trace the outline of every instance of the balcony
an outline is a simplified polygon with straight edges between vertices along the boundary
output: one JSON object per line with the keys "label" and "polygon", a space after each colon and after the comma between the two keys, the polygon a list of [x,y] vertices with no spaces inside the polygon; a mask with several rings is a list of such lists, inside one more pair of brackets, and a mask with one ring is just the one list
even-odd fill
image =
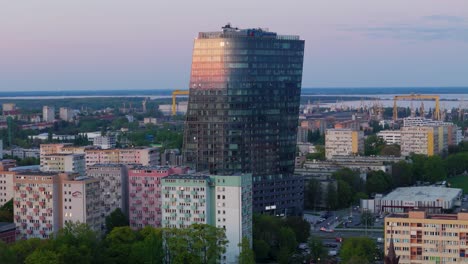
{"label": "balcony", "polygon": [[26,198],[27,195],[23,193],[22,195],[21,193],[21,198]]}
{"label": "balcony", "polygon": [[34,199],[38,199],[39,197],[39,195],[37,194],[35,194],[33,195]]}
{"label": "balcony", "polygon": [[146,197],[144,198],[148,197],[148,194],[147,193],[143,193],[143,197]]}
{"label": "balcony", "polygon": [[40,212],[39,211],[39,208],[35,208],[32,210],[36,213]]}
{"label": "balcony", "polygon": [[27,223],[23,223],[25,222],[21,223],[22,227],[25,228],[27,227]]}
{"label": "balcony", "polygon": [[47,224],[46,225],[47,228],[52,228],[52,224],[49,223]]}
{"label": "balcony", "polygon": [[150,200],[149,203],[150,204],[154,204],[154,200]]}
{"label": "balcony", "polygon": [[134,193],[130,193],[131,198],[132,197],[135,197],[136,194]]}
{"label": "balcony", "polygon": [[23,212],[23,213],[27,211],[27,208],[21,208],[21,212]]}
{"label": "balcony", "polygon": [[148,207],[143,207],[143,211],[147,212],[148,211]]}
{"label": "balcony", "polygon": [[17,220],[21,219],[20,218],[20,215],[16,215],[13,217]]}
{"label": "balcony", "polygon": [[14,190],[17,191],[19,190],[19,187],[18,186],[14,186]]}
{"label": "balcony", "polygon": [[31,207],[32,206],[32,202],[28,201],[26,203],[28,207]]}
{"label": "balcony", "polygon": [[26,187],[27,192],[28,191],[32,191],[32,187]]}
{"label": "balcony", "polygon": [[142,204],[142,201],[140,200],[136,200],[136,204]]}
{"label": "balcony", "polygon": [[14,205],[20,205],[20,201],[14,201]]}
{"label": "balcony", "polygon": [[31,230],[27,230],[26,233],[28,234],[32,234],[34,232]]}
{"label": "balcony", "polygon": [[45,202],[39,202],[39,205],[43,207],[44,205],[45,207]]}
{"label": "balcony", "polygon": [[45,190],[45,188],[44,187],[40,187],[39,190],[40,192],[44,192]]}
{"label": "balcony", "polygon": [[44,236],[45,232],[44,230],[40,230],[39,232],[42,236],[43,234]]}
{"label": "balcony", "polygon": [[136,209],[135,206],[131,206],[130,209],[132,211],[134,211]]}
{"label": "balcony", "polygon": [[30,215],[28,215],[27,218],[28,220],[32,220],[33,217]]}
{"label": "balcony", "polygon": [[46,220],[45,219],[45,216],[41,216],[38,218],[42,221]]}
{"label": "balcony", "polygon": [[39,227],[41,225],[38,223],[34,223],[34,227]]}

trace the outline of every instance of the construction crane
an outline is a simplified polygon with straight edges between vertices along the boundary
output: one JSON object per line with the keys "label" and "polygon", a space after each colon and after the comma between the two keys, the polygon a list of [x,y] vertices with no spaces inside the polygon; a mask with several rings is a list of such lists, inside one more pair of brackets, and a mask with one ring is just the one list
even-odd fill
{"label": "construction crane", "polygon": [[172,115],[175,116],[177,112],[176,109],[176,96],[179,95],[189,95],[189,91],[187,90],[174,90],[172,93]]}
{"label": "construction crane", "polygon": [[393,120],[397,121],[398,117],[397,100],[435,100],[435,106],[434,119],[437,120],[441,120],[440,109],[439,103],[440,99],[441,98],[437,95],[428,95],[417,94],[413,94],[409,95],[402,95],[394,96],[393,118]]}

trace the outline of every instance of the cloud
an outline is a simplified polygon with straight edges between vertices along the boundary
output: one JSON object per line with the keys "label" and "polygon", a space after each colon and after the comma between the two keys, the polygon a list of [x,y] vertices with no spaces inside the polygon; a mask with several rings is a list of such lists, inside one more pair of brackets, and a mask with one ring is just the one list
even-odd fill
{"label": "cloud", "polygon": [[390,38],[406,40],[437,41],[448,40],[468,42],[468,25],[462,17],[442,15],[433,15],[431,16],[426,16],[416,22],[410,23],[394,23],[390,24],[360,27],[348,27],[342,28],[343,31],[352,32],[361,32],[372,38]]}

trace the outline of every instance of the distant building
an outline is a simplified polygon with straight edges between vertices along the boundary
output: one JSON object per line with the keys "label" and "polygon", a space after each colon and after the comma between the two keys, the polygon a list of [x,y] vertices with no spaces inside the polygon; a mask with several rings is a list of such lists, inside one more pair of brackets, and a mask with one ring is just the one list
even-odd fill
{"label": "distant building", "polygon": [[66,107],[61,107],[59,110],[59,115],[60,119],[68,122],[73,121],[75,113],[74,113],[73,109]]}
{"label": "distant building", "polygon": [[2,206],[13,198],[13,180],[15,173],[7,170],[10,168],[6,168],[6,170],[0,170],[0,207],[3,207]]}
{"label": "distant building", "polygon": [[333,156],[352,155],[356,155],[363,154],[364,150],[364,133],[361,131],[357,131],[350,129],[327,129],[325,135],[325,154],[327,159],[333,159]]}
{"label": "distant building", "polygon": [[4,112],[9,111],[13,111],[17,109],[16,106],[16,104],[12,103],[3,103],[2,106],[2,111]]}
{"label": "distant building", "polygon": [[50,106],[43,106],[43,121],[46,122],[53,122],[55,119],[55,108]]}
{"label": "distant building", "polygon": [[16,167],[16,160],[12,159],[2,159],[4,160],[0,160],[0,171],[7,171],[12,168]]}
{"label": "distant building", "polygon": [[226,176],[212,175],[208,176],[200,175],[172,175],[162,179],[162,226],[172,228],[185,228],[195,223],[212,225],[226,230],[226,236],[229,242],[225,253],[221,259],[221,263],[238,263],[238,257],[240,253],[240,248],[237,244],[241,243],[243,237],[247,237],[252,242],[252,178],[250,174],[243,175],[232,175]]}
{"label": "distant building", "polygon": [[[405,213],[397,213],[391,214],[385,217],[384,231],[385,239],[384,252],[390,251],[386,255],[398,259],[394,255],[399,256],[399,263],[403,264],[418,263],[422,264],[445,263],[462,263],[466,262],[467,253],[466,241],[468,238],[468,213],[448,214],[430,214],[422,210],[418,210]],[[394,243],[394,253],[391,249],[391,243]]]}
{"label": "distant building", "polygon": [[181,174],[186,173],[186,170],[178,167],[141,166],[130,168],[128,173],[129,185],[129,199],[128,203],[130,208],[129,213],[129,224],[132,229],[140,229],[146,226],[161,227],[162,216],[161,179],[166,176],[174,174]]}
{"label": "distant building", "polygon": [[399,130],[383,130],[377,133],[377,137],[382,138],[385,142],[387,145],[391,145],[395,144],[400,145],[401,143],[401,131]]}
{"label": "distant building", "polygon": [[183,164],[183,158],[179,150],[177,149],[166,149],[165,148],[164,153],[161,154],[161,165],[172,166],[182,166]]}
{"label": "distant building", "polygon": [[297,137],[297,142],[303,143],[304,142],[308,142],[308,136],[309,130],[310,129],[299,126],[298,128]]}
{"label": "distant building", "polygon": [[152,166],[160,164],[160,155],[159,148],[145,147],[147,148],[138,148],[116,149],[85,149],[86,157],[86,166],[91,166],[95,164],[117,163],[124,164],[139,164],[145,166]]}
{"label": "distant building", "polygon": [[145,117],[143,123],[146,124],[154,124],[154,125],[158,124],[158,119],[156,118],[147,117],[146,119]]}
{"label": "distant building", "polygon": [[441,134],[437,127],[429,127],[416,126],[412,127],[403,127],[401,130],[401,156],[408,156],[412,154],[421,154],[429,156],[440,154],[442,150],[448,148],[444,141],[443,130]]}
{"label": "distant building", "polygon": [[4,159],[3,158],[3,141],[4,140],[0,139],[0,160]]}
{"label": "distant building", "polygon": [[40,160],[41,171],[46,172],[61,172],[76,173],[81,176],[84,176],[86,168],[85,165],[85,154],[64,154],[58,153],[56,154],[43,155]]}
{"label": "distant building", "polygon": [[29,149],[17,148],[13,148],[13,149],[6,151],[3,152],[6,153],[7,153],[13,157],[16,157],[21,159],[28,158],[39,158],[40,156],[40,150],[38,149]]}
{"label": "distant building", "polygon": [[116,145],[116,137],[113,135],[109,135],[107,136],[99,136],[94,138],[93,141],[93,145],[96,146],[100,147],[102,149],[110,149],[115,147]]}
{"label": "distant building", "polygon": [[124,214],[128,215],[128,170],[126,166],[122,164],[95,164],[87,168],[86,176],[101,180],[100,181],[100,187],[99,191],[101,204],[103,208],[103,218],[111,214],[115,209],[120,208]]}

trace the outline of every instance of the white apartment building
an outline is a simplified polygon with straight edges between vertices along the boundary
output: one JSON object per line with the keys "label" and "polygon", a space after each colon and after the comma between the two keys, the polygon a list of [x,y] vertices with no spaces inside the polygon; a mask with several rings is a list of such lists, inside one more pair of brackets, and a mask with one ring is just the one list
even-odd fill
{"label": "white apartment building", "polygon": [[98,179],[96,179],[84,176],[80,176],[73,179],[63,179],[61,183],[63,194],[62,212],[63,226],[68,222],[75,222],[86,223],[93,231],[100,232],[104,229],[105,219],[102,215],[103,213],[103,209],[101,202],[100,183]]}
{"label": "white apartment building", "polygon": [[226,236],[229,241],[226,251],[222,258],[222,263],[238,263],[238,257],[240,253],[240,249],[238,245],[245,236],[252,242],[252,178],[250,174],[242,174],[238,175],[222,176],[212,175],[208,176],[204,175],[171,175],[161,179],[162,187],[162,227],[186,228],[195,223],[209,224],[226,230]]}
{"label": "white apartment building", "polygon": [[43,121],[46,122],[53,122],[55,119],[55,108],[50,106],[43,106]]}
{"label": "white apartment building", "polygon": [[66,154],[58,153],[56,154],[43,155],[40,160],[40,165],[41,171],[48,172],[60,172],[77,173],[82,176],[85,175],[85,154]]}
{"label": "white apartment building", "polygon": [[158,148],[146,147],[148,148],[139,148],[117,149],[89,149],[85,150],[86,154],[86,166],[91,166],[95,164],[120,163],[121,164],[137,164],[145,166],[154,166],[160,164],[160,153]]}
{"label": "white apartment building", "polygon": [[400,145],[401,143],[401,131],[399,130],[383,130],[377,133],[377,137],[382,138],[385,142],[387,145],[391,145],[395,144]]}
{"label": "white apartment building", "polygon": [[325,133],[325,154],[327,159],[333,159],[333,156],[354,155],[362,154],[364,151],[364,133],[361,131],[357,131],[350,129],[327,129]]}
{"label": "white apartment building", "polygon": [[110,215],[111,212],[118,208],[120,208],[124,214],[128,215],[128,167],[122,164],[95,164],[87,168],[86,176],[100,180],[100,195],[101,205],[103,208],[104,217]]}

